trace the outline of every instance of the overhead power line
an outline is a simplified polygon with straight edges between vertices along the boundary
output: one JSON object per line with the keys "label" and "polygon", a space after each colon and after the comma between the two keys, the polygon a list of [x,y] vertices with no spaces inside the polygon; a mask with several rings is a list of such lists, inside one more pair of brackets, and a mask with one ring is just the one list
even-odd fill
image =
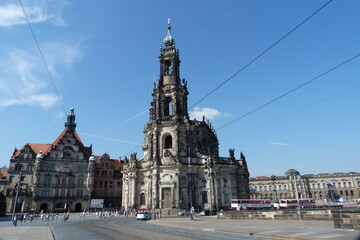
{"label": "overhead power line", "polygon": [[270,50],[287,37],[302,25],[309,20],[323,9],[333,1],[331,0],[325,4],[305,19],[291,30],[278,40],[261,53],[256,57],[232,75],[219,85],[199,100],[189,108],[189,110],[191,109],[201,102],[205,99],[224,85],[249,66]]}
{"label": "overhead power line", "polygon": [[225,141],[229,139],[233,138],[248,132],[254,130],[271,123],[289,116],[309,108],[326,101],[344,93],[354,89],[358,87],[360,87],[360,84],[356,84],[356,85],[338,92],[327,97],[310,104],[302,107],[273,119],[262,123],[255,126],[242,131],[236,134],[223,139],[220,141]]}
{"label": "overhead power line", "polygon": [[145,142],[143,142],[139,144],[135,147],[129,151],[124,155],[125,158],[128,154],[133,153],[134,149],[135,150],[143,144]]}
{"label": "overhead power line", "polygon": [[22,0],[19,0],[19,2],[23,11],[24,15],[26,19],[31,32],[38,49],[41,56],[42,60],[44,64],[49,77],[51,81],[58,98],[59,101],[63,109],[65,116],[66,114],[65,108],[61,99],[58,91],[48,66],[41,49],[34,32],[32,28],[31,24],[29,20],[24,7],[21,1]]}
{"label": "overhead power line", "polygon": [[304,83],[285,93],[262,105],[237,118],[230,122],[222,126],[215,130],[219,130],[253,113],[273,103],[278,100],[303,87],[320,78],[329,73],[342,66],[359,57],[360,55],[360,53],[356,55],[341,63],[330,69],[319,75]]}

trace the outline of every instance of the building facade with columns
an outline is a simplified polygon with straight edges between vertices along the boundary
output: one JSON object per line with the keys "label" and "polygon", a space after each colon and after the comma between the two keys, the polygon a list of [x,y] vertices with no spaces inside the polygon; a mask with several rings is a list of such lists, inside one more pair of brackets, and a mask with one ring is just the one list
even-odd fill
{"label": "building facade with columns", "polygon": [[234,149],[229,149],[229,157],[219,157],[218,146],[219,145],[216,133],[210,122],[205,120],[190,120],[188,112],[188,95],[187,82],[180,78],[180,62],[179,51],[175,47],[175,41],[171,34],[171,26],[168,22],[168,33],[164,40],[164,47],[160,48],[159,60],[160,64],[160,75],[154,86],[152,94],[153,98],[149,113],[149,120],[145,125],[144,130],[143,159],[138,159],[135,153],[124,163],[122,202],[125,210],[146,208],[147,209],[162,209],[168,212],[174,212],[180,209],[188,209],[192,208],[209,210],[230,209],[232,198],[250,198],[248,180],[249,174],[245,157],[241,152],[239,159],[235,157]]}
{"label": "building facade with columns", "polygon": [[287,199],[291,198],[296,199],[296,195],[299,198],[313,198],[317,200],[321,200],[347,199],[351,200],[360,198],[360,173],[356,172],[342,173],[334,173],[306,174],[302,175],[294,169],[290,169],[285,174],[285,176],[269,176],[271,177],[262,176],[250,178],[250,190],[252,199],[273,199],[271,200]]}
{"label": "building facade with columns", "polygon": [[92,147],[85,147],[75,129],[76,127],[74,109],[71,107],[64,130],[52,144],[37,144],[27,143],[20,149],[15,149],[11,158],[8,170],[8,184],[6,188],[7,212],[13,212],[16,195],[18,195],[16,208],[16,212],[41,211],[47,212],[80,211],[89,207],[90,199],[93,187],[95,164],[95,158],[90,158],[92,153]]}

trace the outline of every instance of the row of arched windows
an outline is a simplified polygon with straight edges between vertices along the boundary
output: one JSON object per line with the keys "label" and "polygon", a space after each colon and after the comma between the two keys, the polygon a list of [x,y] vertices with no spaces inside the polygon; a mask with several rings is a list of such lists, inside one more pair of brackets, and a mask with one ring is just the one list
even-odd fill
{"label": "row of arched windows", "polygon": [[270,191],[277,190],[281,191],[284,190],[284,191],[288,190],[288,186],[284,184],[285,185],[268,185],[270,186],[264,185],[254,186],[255,191]]}
{"label": "row of arched windows", "polygon": [[[336,188],[345,188],[349,187],[349,188],[353,187],[352,182],[347,182],[343,181],[345,182],[335,182],[331,184],[332,183],[330,183],[332,186]],[[315,184],[317,183],[312,183],[311,185],[310,183],[310,188],[313,189],[319,189],[323,188],[324,189],[328,188],[327,186],[328,183],[319,183]]]}

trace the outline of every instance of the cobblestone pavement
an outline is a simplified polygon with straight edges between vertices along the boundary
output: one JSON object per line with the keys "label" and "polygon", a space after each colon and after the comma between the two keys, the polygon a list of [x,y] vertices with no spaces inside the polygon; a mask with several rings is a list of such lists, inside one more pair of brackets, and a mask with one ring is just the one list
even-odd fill
{"label": "cobblestone pavement", "polygon": [[203,217],[197,218],[197,221],[192,221],[188,218],[182,217],[184,218],[165,218],[149,221],[148,224],[153,224],[199,230],[217,232],[221,232],[234,233],[243,236],[263,237],[277,239],[296,239],[300,240],[319,239],[346,240],[360,240],[360,231],[350,230],[342,230],[334,229],[332,221],[291,221],[273,220],[275,221],[267,220],[240,220],[218,219],[215,217]]}
{"label": "cobblestone pavement", "polygon": [[[21,224],[19,222],[17,227],[12,226],[11,221],[0,221],[0,240],[11,240],[15,239],[28,240],[36,239],[39,240],[57,240],[68,239],[72,240],[83,239],[89,240],[108,239],[219,239],[249,239],[253,240],[268,239],[287,239],[308,240],[312,239],[349,240],[360,240],[360,231],[342,230],[337,230],[333,228],[333,223],[325,221],[291,221],[249,220],[236,220],[216,219],[216,217],[199,217],[196,221],[192,221],[188,218],[170,217],[147,221],[137,221],[133,218],[128,218],[96,219],[92,216],[88,217],[87,220],[81,220],[77,214],[72,214],[68,222],[64,223],[54,221],[44,222],[37,218],[32,223],[28,222]],[[160,232],[164,235],[157,237]]]}

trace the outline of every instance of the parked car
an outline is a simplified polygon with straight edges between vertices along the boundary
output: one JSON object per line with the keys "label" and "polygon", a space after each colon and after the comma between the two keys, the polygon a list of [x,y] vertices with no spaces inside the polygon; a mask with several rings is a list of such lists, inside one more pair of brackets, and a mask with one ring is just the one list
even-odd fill
{"label": "parked car", "polygon": [[136,216],[137,220],[151,220],[152,217],[150,213],[146,212],[138,212]]}
{"label": "parked car", "polygon": [[182,216],[190,216],[190,211],[186,210],[183,210],[177,213],[179,214],[177,215]]}
{"label": "parked car", "polygon": [[201,216],[205,216],[205,211],[203,210],[199,213],[200,215]]}

